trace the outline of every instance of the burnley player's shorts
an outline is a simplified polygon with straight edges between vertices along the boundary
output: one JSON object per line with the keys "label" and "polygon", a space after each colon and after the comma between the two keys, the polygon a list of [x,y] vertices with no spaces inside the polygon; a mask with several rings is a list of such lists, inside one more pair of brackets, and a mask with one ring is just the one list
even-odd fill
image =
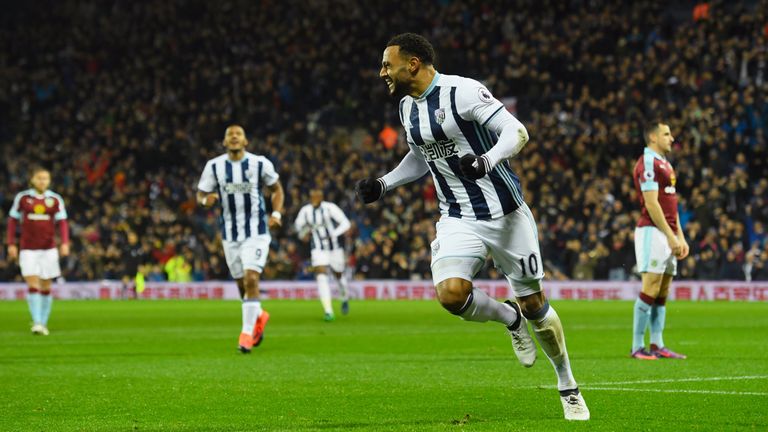
{"label": "burnley player's shorts", "polygon": [[677,264],[677,260],[668,244],[666,237],[661,230],[653,226],[645,226],[643,227],[636,227],[634,234],[636,261],[637,259],[637,271],[640,273],[649,272],[647,273],[676,275]]}
{"label": "burnley player's shorts", "polygon": [[36,276],[43,280],[48,280],[56,278],[61,275],[59,263],[59,255],[56,248],[39,250],[22,249],[19,254],[19,261],[21,272],[23,277]]}
{"label": "burnley player's shorts", "polygon": [[237,279],[244,278],[244,270],[253,270],[262,273],[267,259],[271,239],[271,235],[268,234],[264,235],[258,235],[242,241],[231,241],[223,240],[223,249],[228,267],[233,278]]}
{"label": "burnley player's shorts", "polygon": [[517,297],[523,297],[540,291],[540,281],[544,275],[536,225],[530,210],[526,205],[522,205],[515,211],[498,219],[482,221],[475,221],[443,216],[436,225],[436,239],[431,243],[432,255],[432,277],[435,285],[449,278],[459,278],[471,281],[484,264],[488,254],[492,257],[497,268],[504,274]]}
{"label": "burnley player's shorts", "polygon": [[325,250],[315,249],[311,251],[311,264],[313,267],[328,266],[336,273],[342,273],[345,268],[345,255],[342,249],[338,248],[333,250]]}

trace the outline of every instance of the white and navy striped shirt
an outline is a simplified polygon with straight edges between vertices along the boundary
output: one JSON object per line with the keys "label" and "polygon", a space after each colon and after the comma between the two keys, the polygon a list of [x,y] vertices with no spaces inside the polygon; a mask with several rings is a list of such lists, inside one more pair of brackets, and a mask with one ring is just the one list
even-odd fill
{"label": "white and navy striped shirt", "polygon": [[229,241],[242,241],[256,235],[269,234],[267,226],[267,217],[262,187],[274,185],[278,180],[279,176],[275,170],[274,165],[265,157],[246,152],[244,156],[240,161],[231,161],[226,153],[207,162],[198,185],[199,190],[206,193],[218,192],[221,207],[220,222],[223,239]]}
{"label": "white and navy striped shirt", "polygon": [[408,144],[416,155],[421,155],[428,165],[434,181],[439,199],[441,213],[446,216],[473,220],[496,219],[512,212],[523,204],[522,189],[518,178],[506,161],[502,161],[487,175],[477,180],[468,179],[460,173],[460,158],[467,153],[483,155],[497,143],[498,135],[487,128],[488,122],[505,107],[480,82],[467,78],[437,73],[427,90],[418,99],[407,95],[400,102],[399,109],[401,122],[406,131]]}
{"label": "white and navy striped shirt", "polygon": [[330,251],[343,249],[343,243],[339,241],[340,236],[348,230],[351,226],[350,222],[344,213],[336,204],[323,200],[317,208],[308,203],[300,209],[295,221],[295,227],[300,236],[303,236],[307,231],[311,231],[311,250],[326,250]]}

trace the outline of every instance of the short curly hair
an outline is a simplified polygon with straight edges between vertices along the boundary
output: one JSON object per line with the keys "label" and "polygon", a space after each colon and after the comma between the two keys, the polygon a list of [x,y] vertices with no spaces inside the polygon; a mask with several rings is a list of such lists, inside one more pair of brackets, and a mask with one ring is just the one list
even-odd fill
{"label": "short curly hair", "polygon": [[404,33],[392,37],[386,46],[399,46],[401,54],[417,57],[422,63],[429,65],[434,64],[435,58],[435,52],[433,47],[427,39],[420,35],[413,33]]}

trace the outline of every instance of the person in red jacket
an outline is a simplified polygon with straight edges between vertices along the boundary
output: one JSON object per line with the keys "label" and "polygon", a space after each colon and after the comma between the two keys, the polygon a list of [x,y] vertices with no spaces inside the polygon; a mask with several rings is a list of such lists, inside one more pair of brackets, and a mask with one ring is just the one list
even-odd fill
{"label": "person in red jacket", "polygon": [[[32,188],[17,194],[10,209],[7,230],[8,257],[12,260],[18,259],[22,275],[28,285],[28,304],[33,321],[32,334],[49,335],[47,325],[52,306],[51,281],[61,275],[59,263],[59,253],[63,256],[69,255],[69,232],[65,205],[61,196],[48,189],[51,182],[50,171],[41,167],[37,167],[32,170],[31,182]],[[60,245],[57,251],[55,235],[58,227]],[[20,248],[16,240],[17,228],[20,228]]]}

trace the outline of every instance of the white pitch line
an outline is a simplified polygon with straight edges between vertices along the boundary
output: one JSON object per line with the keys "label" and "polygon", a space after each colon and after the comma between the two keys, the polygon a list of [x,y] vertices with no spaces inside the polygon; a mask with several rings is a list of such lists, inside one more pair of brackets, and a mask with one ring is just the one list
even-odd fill
{"label": "white pitch line", "polygon": [[584,386],[583,389],[589,391],[615,391],[638,392],[674,393],[712,394],[725,395],[761,396],[768,396],[768,392],[748,392],[728,391],[706,390],[696,390],[674,389],[644,389],[636,388],[614,387],[596,387]]}
{"label": "white pitch line", "polygon": [[669,383],[686,382],[722,381],[739,380],[753,380],[768,379],[768,375],[756,375],[754,376],[734,376],[712,377],[698,377],[674,379],[643,380],[630,381],[612,382],[585,383],[584,385],[593,385],[598,386],[611,385],[644,384]]}

